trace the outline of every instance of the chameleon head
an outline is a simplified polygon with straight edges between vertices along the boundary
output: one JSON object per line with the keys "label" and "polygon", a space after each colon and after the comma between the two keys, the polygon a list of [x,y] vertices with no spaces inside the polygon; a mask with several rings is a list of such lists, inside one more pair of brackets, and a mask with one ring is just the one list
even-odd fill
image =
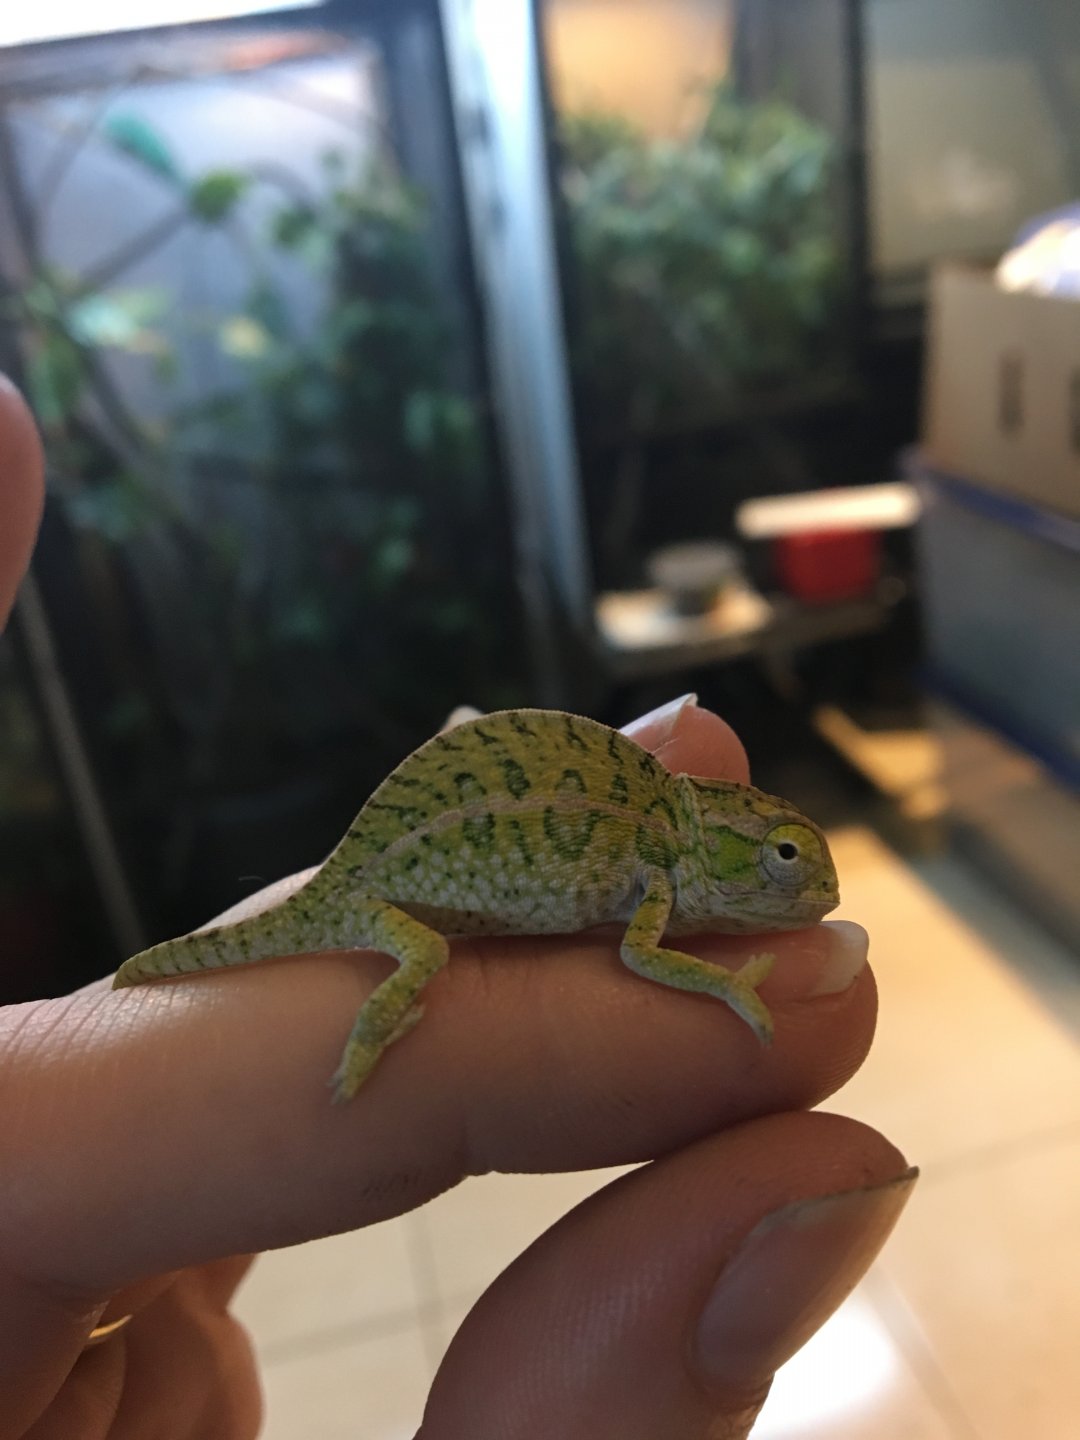
{"label": "chameleon head", "polygon": [[762,884],[762,894],[769,896],[771,906],[790,906],[793,919],[818,921],[839,903],[838,878],[825,837],[818,827],[802,817],[781,819],[768,830],[762,840],[757,864]]}
{"label": "chameleon head", "polygon": [[722,931],[783,930],[815,924],[839,904],[838,876],[825,837],[820,828],[787,803],[750,787],[730,783],[693,780],[698,840],[691,855],[678,867],[676,877],[681,912],[702,926]]}

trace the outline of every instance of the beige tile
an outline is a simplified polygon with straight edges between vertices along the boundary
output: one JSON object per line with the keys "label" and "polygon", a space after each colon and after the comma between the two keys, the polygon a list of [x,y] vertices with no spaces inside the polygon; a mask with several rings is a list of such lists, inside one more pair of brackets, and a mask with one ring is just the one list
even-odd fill
{"label": "beige tile", "polygon": [[363,1440],[412,1440],[419,1425],[429,1382],[429,1370],[419,1332],[409,1330],[353,1344],[337,1346],[282,1361],[265,1369],[263,1379],[267,1418],[260,1440]]}
{"label": "beige tile", "polygon": [[906,1323],[929,1363],[941,1373],[981,1440],[1074,1440],[1080,1431],[1080,1367],[1076,1358],[1080,1331],[1080,1245],[1077,1241],[1077,1218],[1080,1214],[1080,1129],[1074,1138],[1043,1143],[925,1177],[878,1264],[897,1295],[896,1331]]}
{"label": "beige tile", "polygon": [[948,851],[916,860],[915,869],[925,884],[946,903],[954,916],[986,939],[1003,962],[1020,977],[1054,1022],[1069,1031],[1080,1046],[1080,954],[1071,951],[1037,923],[966,859]]}
{"label": "beige tile", "polygon": [[[973,877],[966,880],[969,898],[981,896],[983,903],[969,905],[967,914],[952,908],[940,890],[892,855],[868,830],[849,828],[830,837],[842,882],[842,916],[862,922],[871,933],[871,957],[880,990],[880,1017],[876,1042],[862,1071],[826,1106],[874,1123],[922,1166],[1080,1123],[1080,1048],[1064,1007],[1046,1003],[1046,987],[1073,994],[1080,989],[1080,966]],[[1024,972],[1030,957],[1037,957],[1041,982]]]}
{"label": "beige tile", "polygon": [[479,1285],[474,1292],[456,1294],[444,1301],[428,1328],[429,1355],[433,1362],[433,1372],[437,1369],[454,1336],[485,1287]]}
{"label": "beige tile", "polygon": [[626,1171],[614,1168],[581,1173],[549,1175],[489,1175],[471,1179],[426,1205],[415,1217],[426,1226],[438,1289],[444,1300],[471,1304],[493,1279],[533,1240],[582,1199]]}
{"label": "beige tile", "polygon": [[380,1320],[399,1321],[402,1315],[410,1315],[424,1298],[417,1292],[404,1221],[395,1220],[345,1235],[320,1240],[263,1255],[257,1261],[237,1296],[233,1309],[252,1334],[261,1356],[269,1360],[298,1342],[307,1342],[345,1328],[376,1329]]}
{"label": "beige tile", "polygon": [[930,1397],[863,1286],[858,1290],[777,1376],[770,1395],[753,1431],[753,1440],[971,1440],[970,1430],[958,1431]]}

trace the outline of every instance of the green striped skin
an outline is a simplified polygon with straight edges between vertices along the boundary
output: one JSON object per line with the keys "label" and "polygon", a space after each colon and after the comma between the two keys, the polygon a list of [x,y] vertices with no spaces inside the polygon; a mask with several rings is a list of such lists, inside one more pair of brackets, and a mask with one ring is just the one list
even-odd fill
{"label": "green striped skin", "polygon": [[568,933],[608,921],[629,920],[650,868],[676,872],[681,897],[667,931],[784,929],[812,923],[837,904],[835,872],[828,863],[798,891],[773,881],[756,863],[761,840],[772,826],[782,820],[802,822],[825,849],[820,832],[784,802],[742,785],[673,776],[646,751],[614,730],[582,718],[542,711],[510,711],[484,717],[431,740],[402,763],[375,791],[326,867],[328,883],[344,869],[354,887],[418,914],[445,934]]}
{"label": "green striped skin", "polygon": [[374,792],[335,851],[307,884],[280,905],[259,915],[158,945],[124,963],[115,980],[117,988],[164,975],[256,961],[269,956],[368,946],[388,951],[401,967],[364,1005],[335,1080],[339,1098],[354,1094],[387,1045],[416,1023],[420,990],[447,959],[447,935],[570,933],[613,920],[627,925],[621,954],[630,967],[662,983],[716,994],[743,1015],[763,1040],[772,1032],[767,1012],[755,992],[768,967],[759,956],[741,979],[659,945],[662,935],[707,931],[774,931],[813,924],[838,903],[836,873],[820,830],[784,801],[734,783],[672,775],[646,751],[617,732],[590,720],[554,711],[511,710],[482,717],[435,737],[409,756]]}

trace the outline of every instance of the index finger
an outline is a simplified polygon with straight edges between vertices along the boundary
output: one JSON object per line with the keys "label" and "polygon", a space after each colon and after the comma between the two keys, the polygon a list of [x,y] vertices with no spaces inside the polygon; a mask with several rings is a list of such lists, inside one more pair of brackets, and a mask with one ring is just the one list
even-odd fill
{"label": "index finger", "polygon": [[[769,938],[781,960],[764,992],[776,1019],[777,1041],[768,1053],[725,1007],[649,985],[625,972],[610,939],[600,936],[478,941],[457,946],[452,963],[431,983],[426,1021],[387,1056],[355,1102],[330,1106],[325,1084],[358,1007],[392,962],[371,952],[268,962],[258,974],[227,971],[116,994],[97,989],[7,1013],[0,1036],[0,1146],[20,1184],[8,1190],[1,1219],[7,1235],[17,1235],[20,1273],[104,1294],[151,1273],[240,1252],[270,1248],[379,1220],[416,1206],[472,1171],[584,1168],[650,1158],[747,1116],[815,1104],[855,1070],[870,1042],[874,1010],[874,985],[861,966],[866,940],[856,926],[829,925]],[[683,713],[687,752],[702,770],[708,736],[723,722],[693,708]],[[755,944],[751,936],[701,941],[699,952],[740,961]],[[670,739],[665,761],[678,766],[684,750],[681,733]],[[80,1225],[71,1225],[71,1198],[78,1195]]]}

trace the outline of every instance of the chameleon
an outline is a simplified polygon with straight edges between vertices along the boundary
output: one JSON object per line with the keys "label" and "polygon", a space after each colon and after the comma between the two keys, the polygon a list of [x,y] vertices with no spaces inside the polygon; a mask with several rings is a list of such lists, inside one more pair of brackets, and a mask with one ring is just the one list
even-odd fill
{"label": "chameleon", "polygon": [[281,956],[370,947],[391,956],[398,965],[362,1005],[331,1083],[337,1101],[353,1098],[388,1048],[422,1018],[421,991],[448,961],[450,936],[572,933],[615,921],[624,925],[619,956],[631,971],[654,982],[725,1001],[765,1045],[772,1041],[772,1017],[756,990],[772,969],[773,954],[754,954],[735,972],[661,944],[662,938],[704,931],[749,932],[792,929],[814,924],[839,903],[836,873],[823,832],[789,803],[741,783],[671,773],[639,744],[597,721],[559,711],[521,708],[489,713],[434,736],[407,757],[373,792],[340,842],[311,878],[285,900],[261,913],[157,944],[122,963],[113,987]]}

